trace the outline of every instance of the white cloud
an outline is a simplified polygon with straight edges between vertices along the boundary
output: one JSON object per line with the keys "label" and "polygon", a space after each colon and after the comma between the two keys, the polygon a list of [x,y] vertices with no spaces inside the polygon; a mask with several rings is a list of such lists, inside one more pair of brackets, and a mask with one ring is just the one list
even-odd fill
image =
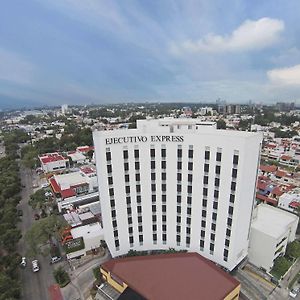
{"label": "white cloud", "polygon": [[32,64],[25,59],[20,56],[16,54],[0,48],[0,80],[2,80],[19,84],[28,84],[32,82],[34,68],[33,64]]}
{"label": "white cloud", "polygon": [[267,75],[270,81],[275,84],[283,85],[287,85],[300,86],[300,64],[291,67],[274,69],[267,72]]}
{"label": "white cloud", "polygon": [[184,52],[234,52],[252,50],[262,49],[272,45],[278,41],[280,37],[280,33],[284,30],[284,22],[278,19],[262,18],[255,21],[251,20],[247,20],[243,23],[229,35],[221,36],[222,35],[209,34],[197,41],[189,40],[185,41],[179,45],[175,44],[171,45],[171,52],[178,54]]}

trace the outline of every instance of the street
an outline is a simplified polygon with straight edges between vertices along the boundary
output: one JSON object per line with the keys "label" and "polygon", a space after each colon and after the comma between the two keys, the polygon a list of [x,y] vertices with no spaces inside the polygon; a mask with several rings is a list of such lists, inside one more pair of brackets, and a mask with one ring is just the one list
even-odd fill
{"label": "street", "polygon": [[[52,274],[53,270],[53,266],[49,264],[49,257],[44,257],[40,256],[36,258],[40,261],[40,271],[35,273],[32,272],[31,265],[31,259],[27,258],[27,266],[23,269],[20,268],[20,276],[22,284],[22,299],[26,300],[30,300],[34,299],[39,300],[44,300],[49,299],[48,292],[48,287],[55,282]],[[34,213],[32,209],[28,204],[29,198],[33,191],[32,184],[34,178],[33,171],[20,166],[20,173],[22,185],[26,187],[22,188],[21,195],[22,198],[17,208],[23,210],[23,215],[19,224],[19,227],[22,233],[22,237],[19,242],[18,247],[18,251],[22,256],[26,256],[27,247],[26,242],[24,237],[26,232],[30,227],[33,222],[35,222],[33,217]]]}

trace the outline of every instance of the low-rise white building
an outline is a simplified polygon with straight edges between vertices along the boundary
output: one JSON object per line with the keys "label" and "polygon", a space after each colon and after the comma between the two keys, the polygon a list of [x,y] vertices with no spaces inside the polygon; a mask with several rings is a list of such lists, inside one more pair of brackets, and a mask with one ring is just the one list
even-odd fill
{"label": "low-rise white building", "polygon": [[99,222],[95,223],[94,223],[83,226],[81,226],[71,229],[70,232],[73,238],[74,239],[67,242],[71,245],[73,240],[74,244],[82,238],[83,240],[83,248],[77,251],[67,253],[67,259],[71,259],[81,257],[90,254],[92,254],[100,248],[101,244],[101,240],[103,240],[104,239],[103,234],[103,230]]}
{"label": "low-rise white building", "polygon": [[253,220],[251,225],[248,256],[249,262],[258,267],[270,271],[273,266],[274,260],[278,257],[285,254],[287,243],[294,241],[299,218],[295,215],[275,207],[265,204],[259,204],[253,212]]}
{"label": "low-rise white building", "polygon": [[41,166],[44,172],[46,173],[64,170],[65,169],[68,167],[69,160],[58,153],[56,152],[54,153],[50,153],[39,156],[39,161],[40,159]]}
{"label": "low-rise white building", "polygon": [[288,211],[293,212],[300,206],[300,199],[299,188],[288,193],[285,193],[279,197],[278,203],[278,207]]}

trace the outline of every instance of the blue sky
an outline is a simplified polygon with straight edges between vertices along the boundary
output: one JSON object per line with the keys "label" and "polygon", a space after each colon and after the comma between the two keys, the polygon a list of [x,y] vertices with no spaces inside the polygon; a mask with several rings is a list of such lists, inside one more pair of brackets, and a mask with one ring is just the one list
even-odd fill
{"label": "blue sky", "polygon": [[270,103],[278,101],[297,101],[300,105],[300,1],[296,0],[259,0],[244,1],[234,0],[215,1],[205,0],[138,0],[107,1],[97,0],[13,0],[2,3],[0,14],[0,106],[42,105],[102,103],[156,101],[165,102],[173,101],[192,102],[214,102],[218,97],[232,103],[252,101]]}

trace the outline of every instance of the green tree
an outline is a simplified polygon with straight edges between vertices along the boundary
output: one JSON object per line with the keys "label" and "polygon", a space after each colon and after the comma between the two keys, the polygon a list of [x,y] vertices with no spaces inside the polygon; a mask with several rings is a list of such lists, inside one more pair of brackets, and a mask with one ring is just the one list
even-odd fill
{"label": "green tree", "polygon": [[217,129],[226,129],[226,124],[224,120],[223,119],[219,119],[217,122]]}
{"label": "green tree", "polygon": [[27,232],[25,236],[28,244],[29,248],[28,256],[33,257],[40,253],[41,254],[46,255],[50,252],[50,248],[46,246],[45,249],[41,247],[46,245],[52,236],[58,236],[58,231],[62,228],[68,224],[63,219],[55,215],[51,215],[47,217],[42,219],[41,219],[33,224]]}
{"label": "green tree", "polygon": [[35,192],[35,193],[30,196],[29,205],[34,209],[42,209],[46,207],[46,200],[45,193],[43,189],[40,189]]}
{"label": "green tree", "polygon": [[291,257],[296,258],[300,257],[300,242],[295,240],[295,241],[292,242],[287,245],[286,252],[286,256],[287,256]]}
{"label": "green tree", "polygon": [[64,270],[62,266],[59,267],[53,271],[53,274],[56,281],[59,285],[61,287],[63,287],[67,285],[70,281],[70,279],[68,273]]}

